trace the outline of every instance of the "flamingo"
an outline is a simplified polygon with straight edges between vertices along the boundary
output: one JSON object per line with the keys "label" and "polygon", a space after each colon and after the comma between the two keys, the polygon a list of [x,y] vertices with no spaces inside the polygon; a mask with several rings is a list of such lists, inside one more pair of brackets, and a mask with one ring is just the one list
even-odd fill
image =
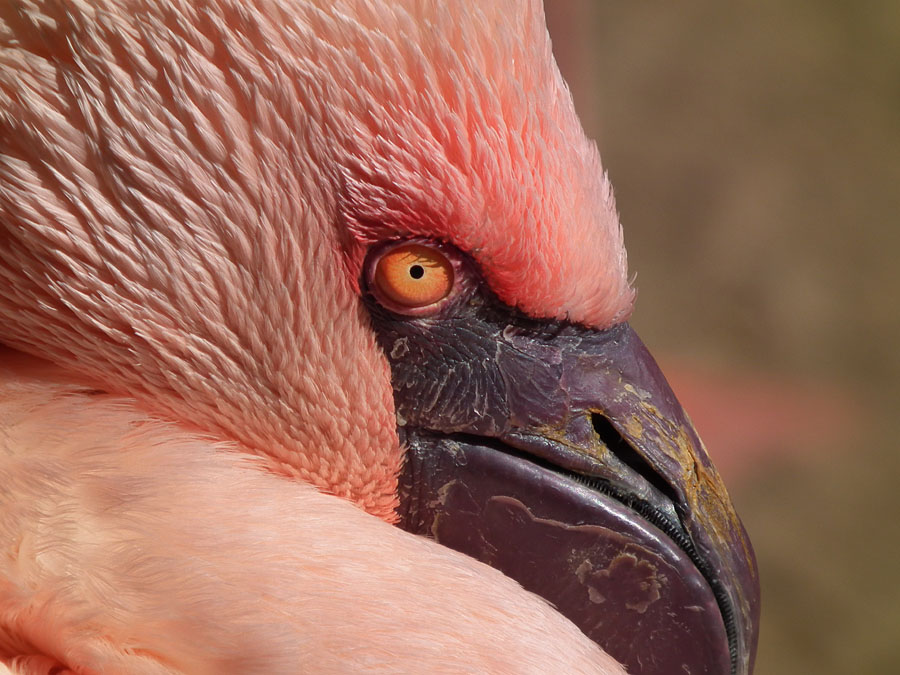
{"label": "flamingo", "polygon": [[634,301],[614,198],[595,146],[586,139],[555,63],[538,0],[445,3],[437,0],[18,0],[0,6],[0,660],[15,673],[294,673],[394,672],[589,673],[751,672],[756,639],[759,587],[752,550],[724,489],[689,421],[627,321]]}

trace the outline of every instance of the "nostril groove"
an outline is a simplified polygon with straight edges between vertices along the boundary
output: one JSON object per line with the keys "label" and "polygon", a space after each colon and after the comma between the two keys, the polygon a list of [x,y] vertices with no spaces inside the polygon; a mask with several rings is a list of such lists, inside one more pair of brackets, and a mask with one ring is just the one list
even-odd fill
{"label": "nostril groove", "polygon": [[615,456],[630,468],[645,479],[674,505],[680,504],[680,499],[671,485],[658,473],[651,466],[615,428],[608,418],[599,413],[591,413],[591,420],[593,428],[599,439]]}

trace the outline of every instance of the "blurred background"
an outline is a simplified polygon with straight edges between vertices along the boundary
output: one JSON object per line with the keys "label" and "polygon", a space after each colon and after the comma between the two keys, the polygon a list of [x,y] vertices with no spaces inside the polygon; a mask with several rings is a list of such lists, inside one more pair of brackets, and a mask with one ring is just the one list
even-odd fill
{"label": "blurred background", "polygon": [[593,0],[545,0],[556,55],[589,135],[596,139],[614,185],[639,298],[632,322],[661,362],[717,463],[754,543],[763,585],[763,612],[757,674],[900,674],[900,258],[900,3],[896,0],[756,0],[751,3],[687,0],[676,3]]}

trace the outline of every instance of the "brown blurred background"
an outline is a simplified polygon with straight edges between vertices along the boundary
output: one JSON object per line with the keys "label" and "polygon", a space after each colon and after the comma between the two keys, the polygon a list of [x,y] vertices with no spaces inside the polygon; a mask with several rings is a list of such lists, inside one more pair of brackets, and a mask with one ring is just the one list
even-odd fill
{"label": "brown blurred background", "polygon": [[900,262],[900,4],[897,0],[756,0],[751,3],[687,0],[676,3],[593,0],[545,0],[554,48],[588,132],[597,141],[614,185],[639,296],[633,323],[662,363],[720,467],[755,545],[763,584],[763,615],[757,674],[898,674],[900,667]]}

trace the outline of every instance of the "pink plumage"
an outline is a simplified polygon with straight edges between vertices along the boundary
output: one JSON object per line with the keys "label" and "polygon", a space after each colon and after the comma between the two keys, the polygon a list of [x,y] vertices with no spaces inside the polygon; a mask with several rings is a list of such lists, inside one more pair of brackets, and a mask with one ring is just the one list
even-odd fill
{"label": "pink plumage", "polygon": [[357,288],[364,247],[375,240],[422,235],[452,242],[473,255],[500,297],[538,317],[562,316],[604,327],[629,313],[632,298],[615,206],[595,148],[584,136],[551,55],[540,3],[345,2],[205,2],[142,3],[133,1],[70,5],[39,1],[5,8],[0,75],[5,141],[0,169],[3,265],[0,269],[0,315],[7,318],[0,340],[96,376],[111,390],[130,393],[174,418],[186,417],[270,457],[278,469],[358,502],[370,511],[389,518],[399,463],[387,370],[358,307]]}
{"label": "pink plumage", "polygon": [[78,672],[616,672],[614,662],[542,601],[480,563],[382,523],[348,503],[307,486],[352,499],[372,514],[392,520],[400,460],[387,370],[358,307],[356,282],[366,244],[378,239],[427,234],[474,252],[499,295],[537,316],[564,316],[604,326],[627,313],[631,302],[614,205],[594,148],[584,138],[552,59],[539,3],[231,2],[15,2],[0,8],[0,341],[48,361],[31,360],[15,350],[0,354],[0,653],[15,672],[56,672],[61,663]]}
{"label": "pink plumage", "polygon": [[[359,672],[622,673],[621,667],[550,604],[480,562],[398,528],[399,477],[408,457],[401,404],[391,389],[395,355],[384,349],[363,279],[365,262],[381,243],[412,239],[452,253],[483,292],[469,303],[493,303],[510,317],[605,340],[627,318],[634,302],[614,199],[595,146],[585,138],[552,56],[540,0],[445,2],[441,0],[23,0],[0,5],[0,486],[0,666],[22,673],[342,673]],[[715,471],[637,337],[619,331],[675,418],[667,419],[647,392],[618,379],[635,414],[620,423],[622,437],[669,430],[654,448],[687,504],[712,531],[711,545],[737,585],[756,579],[751,551]],[[743,589],[714,597],[695,561],[669,541],[659,548],[692,573],[717,636],[728,630],[718,612],[729,602],[750,619],[712,646],[717,656],[750,667],[756,606]],[[577,414],[589,425],[607,412],[591,403]],[[508,354],[525,344],[513,330],[502,332]],[[632,471],[644,497],[657,488]],[[518,423],[544,412],[524,405]],[[661,597],[656,586],[641,605],[641,612]],[[581,564],[581,579],[606,573]],[[561,387],[580,396],[571,373]]]}

